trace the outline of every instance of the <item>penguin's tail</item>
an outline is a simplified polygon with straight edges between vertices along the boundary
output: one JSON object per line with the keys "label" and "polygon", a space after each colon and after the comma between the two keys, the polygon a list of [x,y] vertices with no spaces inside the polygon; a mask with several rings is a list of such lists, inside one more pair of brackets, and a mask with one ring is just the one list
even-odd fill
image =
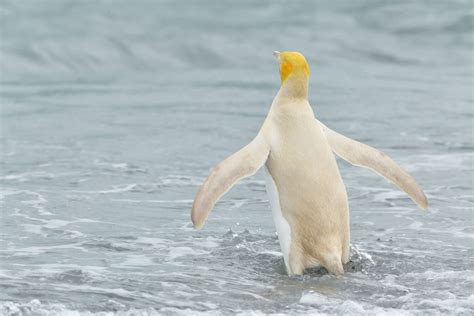
{"label": "penguin's tail", "polygon": [[336,275],[342,275],[344,272],[341,256],[336,254],[337,253],[330,253],[323,257],[322,264],[328,271],[330,273]]}

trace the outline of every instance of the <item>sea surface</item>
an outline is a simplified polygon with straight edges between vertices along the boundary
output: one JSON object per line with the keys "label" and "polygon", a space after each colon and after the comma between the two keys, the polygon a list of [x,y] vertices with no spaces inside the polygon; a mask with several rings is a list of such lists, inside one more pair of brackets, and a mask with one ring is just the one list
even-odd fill
{"label": "sea surface", "polygon": [[[0,103],[1,107],[0,222],[0,315],[220,315],[307,314],[474,315],[473,120],[474,116],[473,1],[17,1],[0,1]],[[214,165],[249,142],[257,132],[279,87],[278,67],[272,51],[297,50],[305,54],[311,66],[310,100],[317,117],[332,129],[385,151],[417,179],[429,198],[429,210],[419,210],[405,194],[374,173],[337,160],[348,191],[351,217],[352,256],[344,275],[336,278],[319,269],[302,276],[286,276],[261,171],[237,184],[216,206],[203,230],[193,230],[189,213],[194,195]]]}

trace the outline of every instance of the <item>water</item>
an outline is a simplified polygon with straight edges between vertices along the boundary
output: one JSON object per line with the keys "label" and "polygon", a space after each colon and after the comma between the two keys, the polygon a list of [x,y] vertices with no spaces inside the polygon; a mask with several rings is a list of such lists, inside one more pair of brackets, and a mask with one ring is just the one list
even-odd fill
{"label": "water", "polygon": [[[289,2],[146,1],[52,2],[2,1],[0,5],[1,37],[1,184],[0,314],[28,314],[43,315],[77,313],[162,314],[167,315],[197,313],[259,315],[269,313],[300,314],[368,313],[405,314],[474,314],[473,224],[473,9],[471,1],[385,2],[381,1]],[[203,231],[195,231],[190,224],[190,207],[200,184],[215,164],[250,141],[258,130],[280,85],[272,50],[301,50],[311,65],[310,101],[318,117],[332,129],[386,151],[418,180],[431,202],[428,212],[417,209],[407,196],[374,174],[338,160],[348,190],[351,212],[352,260],[342,278],[315,271],[301,277],[286,276],[267,198],[262,171],[238,184],[217,205]]]}

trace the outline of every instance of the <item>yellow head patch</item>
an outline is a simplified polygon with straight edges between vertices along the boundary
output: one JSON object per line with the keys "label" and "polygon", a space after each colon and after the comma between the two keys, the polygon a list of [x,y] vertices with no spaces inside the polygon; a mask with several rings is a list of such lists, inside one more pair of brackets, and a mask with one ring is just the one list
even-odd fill
{"label": "yellow head patch", "polygon": [[280,66],[280,74],[282,84],[291,74],[298,75],[303,75],[309,78],[310,70],[308,64],[305,58],[301,53],[297,52],[282,52],[279,54]]}

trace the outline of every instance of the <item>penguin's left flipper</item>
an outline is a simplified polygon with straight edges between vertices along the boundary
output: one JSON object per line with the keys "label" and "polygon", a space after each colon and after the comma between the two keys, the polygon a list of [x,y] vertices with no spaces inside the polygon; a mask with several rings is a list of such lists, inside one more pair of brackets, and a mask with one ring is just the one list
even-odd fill
{"label": "penguin's left flipper", "polygon": [[424,209],[428,208],[428,201],[423,191],[413,177],[400,167],[397,163],[384,153],[374,148],[346,137],[330,129],[322,123],[317,120],[324,132],[328,142],[333,151],[342,158],[353,165],[368,168],[376,172],[392,182],[409,195],[412,200],[420,207]]}
{"label": "penguin's left flipper", "polygon": [[267,159],[270,151],[270,148],[263,135],[259,134],[254,140],[244,147],[221,162],[214,168],[199,190],[193,203],[191,215],[192,222],[196,228],[201,228],[215,204],[238,180],[253,175],[263,166]]}

